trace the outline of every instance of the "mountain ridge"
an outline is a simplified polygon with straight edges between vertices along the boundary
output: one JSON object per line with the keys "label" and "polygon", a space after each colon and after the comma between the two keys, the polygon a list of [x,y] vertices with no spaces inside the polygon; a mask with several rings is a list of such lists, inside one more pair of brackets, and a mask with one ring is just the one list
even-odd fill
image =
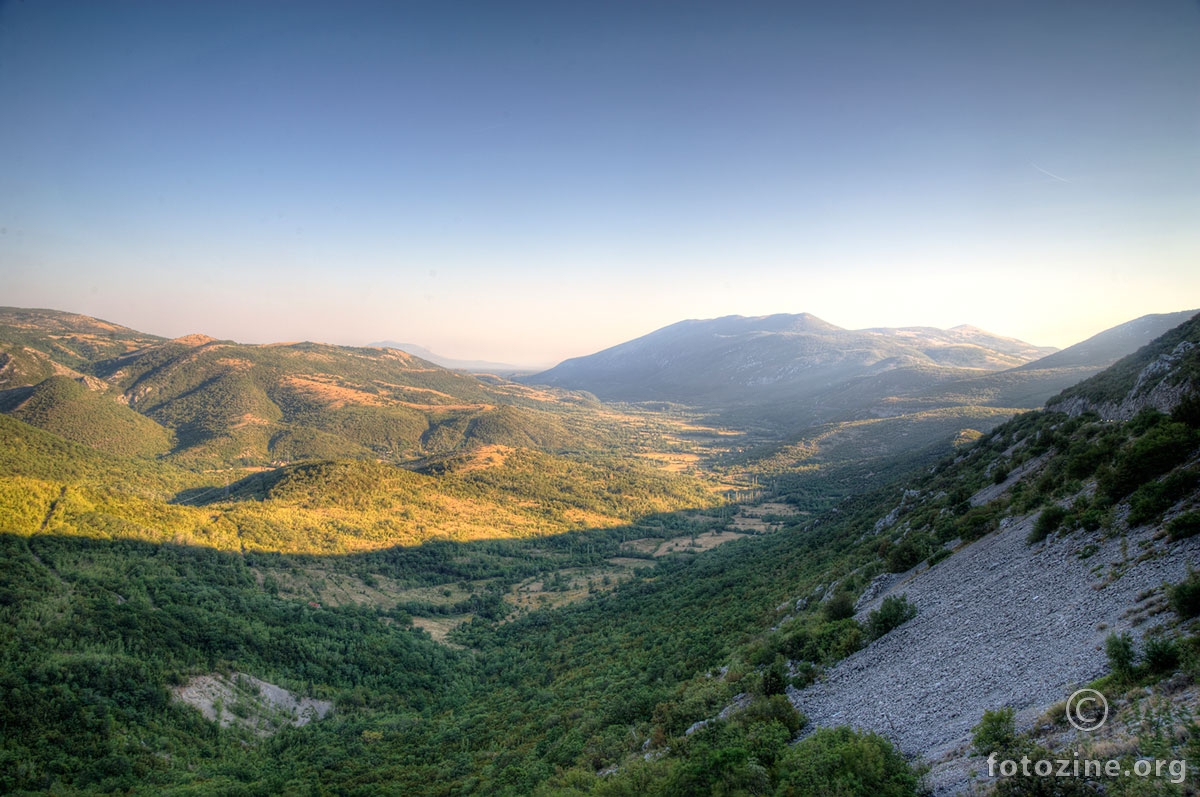
{"label": "mountain ridge", "polygon": [[[75,439],[85,442],[117,439],[86,419],[85,402],[114,424],[139,425],[130,412],[146,417],[144,452],[160,455],[164,429],[174,442],[166,456],[195,467],[253,466],[323,457],[382,458],[399,463],[488,444],[534,445],[545,450],[605,448],[608,431],[598,428],[587,398],[564,391],[537,391],[499,378],[484,381],[399,350],[312,343],[243,344],[196,333],[169,340],[75,314],[0,307],[0,405],[16,413],[31,389],[52,378],[70,378],[85,385],[97,395],[87,397],[64,388],[42,390],[39,413],[25,412],[25,419],[50,429],[76,429]],[[62,404],[51,410],[48,401]]]}
{"label": "mountain ridge", "polygon": [[[1054,350],[972,329],[940,330],[927,327],[843,329],[806,313],[752,317],[736,316],[682,321],[587,356],[572,358],[521,381],[563,386],[572,385],[608,399],[632,401],[669,399],[684,403],[734,399],[707,391],[680,370],[707,363],[702,375],[746,388],[776,382],[802,382],[812,369],[831,371],[848,364],[858,375],[904,367],[943,367],[989,370],[1026,363]],[[816,378],[845,378],[832,373],[819,373]]]}

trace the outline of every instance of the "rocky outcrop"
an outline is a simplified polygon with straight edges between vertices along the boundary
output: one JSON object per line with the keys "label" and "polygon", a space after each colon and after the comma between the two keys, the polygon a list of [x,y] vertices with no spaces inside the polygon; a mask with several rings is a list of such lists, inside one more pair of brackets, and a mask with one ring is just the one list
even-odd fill
{"label": "rocky outcrop", "polygon": [[186,684],[173,690],[173,699],[197,707],[207,720],[218,722],[222,727],[236,725],[247,728],[260,736],[270,736],[287,726],[301,727],[312,721],[324,718],[333,708],[332,702],[304,697],[298,697],[284,688],[243,673],[234,673],[231,677],[217,674],[194,677]]}
{"label": "rocky outcrop", "polygon": [[1148,408],[1169,414],[1183,400],[1196,392],[1195,385],[1181,378],[1179,367],[1187,354],[1196,348],[1196,344],[1185,340],[1176,345],[1172,351],[1158,356],[1140,371],[1132,388],[1120,401],[1096,402],[1084,396],[1073,396],[1061,402],[1054,409],[1074,416],[1094,410],[1103,420],[1127,420]]}

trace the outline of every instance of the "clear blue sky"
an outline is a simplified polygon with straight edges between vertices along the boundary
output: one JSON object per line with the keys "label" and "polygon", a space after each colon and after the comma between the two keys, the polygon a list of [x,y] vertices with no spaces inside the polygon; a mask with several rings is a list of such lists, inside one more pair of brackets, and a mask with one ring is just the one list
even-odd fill
{"label": "clear blue sky", "polygon": [[844,327],[971,324],[1043,345],[1063,346],[1138,315],[1200,306],[1200,7],[1195,0],[706,3],[698,2],[75,2],[19,0],[0,7],[0,303],[79,311],[169,337],[195,331],[248,342],[306,339],[355,344],[387,338],[423,344],[445,354],[544,364],[605,347],[684,318],[808,311]]}

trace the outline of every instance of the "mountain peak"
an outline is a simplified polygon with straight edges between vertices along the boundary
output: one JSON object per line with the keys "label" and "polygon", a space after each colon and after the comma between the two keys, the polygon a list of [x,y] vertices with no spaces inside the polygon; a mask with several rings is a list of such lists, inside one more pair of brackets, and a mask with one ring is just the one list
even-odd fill
{"label": "mountain peak", "polygon": [[720,411],[736,407],[787,414],[790,423],[804,426],[851,407],[867,413],[876,400],[895,395],[897,391],[974,372],[995,371],[1016,366],[1054,351],[983,333],[950,332],[929,328],[846,330],[808,313],[747,317],[734,315],[713,319],[683,321],[597,353],[567,361],[527,381],[586,390],[604,399],[627,401],[674,401]]}

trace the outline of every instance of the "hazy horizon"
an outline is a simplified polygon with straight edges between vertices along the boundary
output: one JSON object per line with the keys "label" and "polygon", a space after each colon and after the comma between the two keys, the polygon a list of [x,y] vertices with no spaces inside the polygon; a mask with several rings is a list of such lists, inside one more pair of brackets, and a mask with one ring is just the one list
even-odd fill
{"label": "hazy horizon", "polygon": [[602,349],[687,318],[808,312],[843,328],[973,325],[999,335],[1062,348],[1141,315],[1200,306],[1200,8],[1194,2],[961,4],[955,2],[811,4],[512,4],[47,2],[0,5],[0,145],[9,156],[0,198],[0,304],[76,311],[170,338],[196,332],[252,344],[303,339],[353,345],[388,339],[423,345],[443,356],[545,366]]}

